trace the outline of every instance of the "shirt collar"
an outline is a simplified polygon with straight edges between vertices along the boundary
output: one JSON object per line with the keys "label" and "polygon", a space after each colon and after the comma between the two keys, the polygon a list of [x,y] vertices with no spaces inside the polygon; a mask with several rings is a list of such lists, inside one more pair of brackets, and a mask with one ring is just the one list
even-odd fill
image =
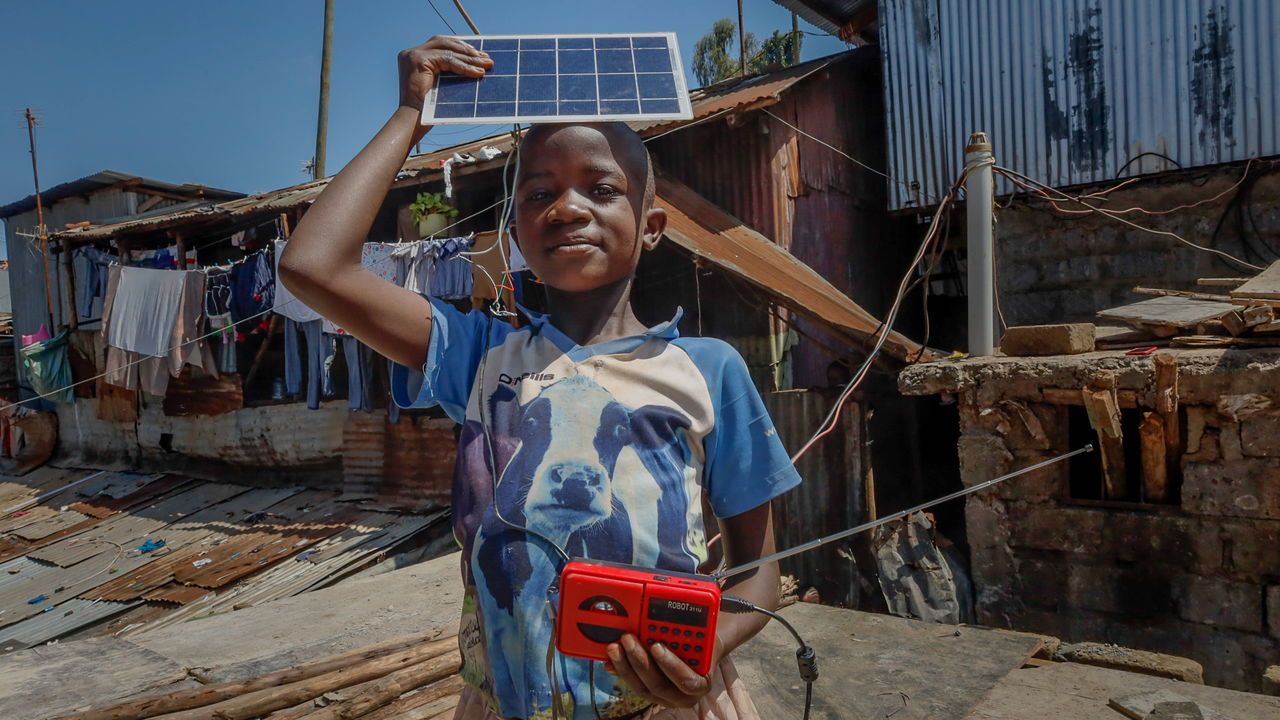
{"label": "shirt collar", "polygon": [[[683,315],[683,307],[678,307],[671,319],[655,325],[636,335],[608,341],[587,347],[596,348],[598,354],[608,354],[604,347],[634,346],[650,339],[674,340],[680,337],[678,327]],[[558,343],[566,351],[579,348],[577,344],[555,326],[547,315],[532,311],[521,305],[517,304],[518,309],[528,318],[530,326],[540,334],[548,335]]]}

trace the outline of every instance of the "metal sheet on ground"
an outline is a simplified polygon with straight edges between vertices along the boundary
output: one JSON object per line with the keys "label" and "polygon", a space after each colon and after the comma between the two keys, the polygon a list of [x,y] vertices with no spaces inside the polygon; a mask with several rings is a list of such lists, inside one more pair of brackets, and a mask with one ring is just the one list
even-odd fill
{"label": "metal sheet on ground", "polygon": [[112,638],[97,638],[73,643],[62,643],[23,650],[0,658],[0,716],[8,720],[42,720],[93,705],[152,690],[176,688],[175,683],[192,683],[181,665],[154,652],[125,641]]}
{"label": "metal sheet on ground", "polygon": [[55,510],[52,515],[17,529],[12,533],[18,537],[30,541],[41,540],[59,532],[75,526],[89,518],[85,514],[69,509],[61,512]]}
{"label": "metal sheet on ground", "polygon": [[29,554],[34,559],[54,563],[64,567],[73,565],[101,551],[101,547],[117,543],[126,547],[134,540],[142,541],[148,533],[180,520],[206,507],[247,491],[248,487],[219,483],[205,483],[166,497],[149,506],[135,509],[128,514],[111,518],[101,524]]}
{"label": "metal sheet on ground", "polygon": [[1188,698],[1234,720],[1248,720],[1280,717],[1280,698],[1271,697],[1073,663],[1061,663],[1039,668],[1015,670],[997,684],[965,718],[969,720],[1028,720],[1044,718],[1070,718],[1074,720],[1118,720],[1123,716],[1107,705],[1112,698],[1131,696],[1144,691],[1166,690]]}
{"label": "metal sheet on ground", "polygon": [[[821,675],[814,686],[813,720],[919,720],[963,717],[1003,677],[1020,666],[1041,646],[1037,638],[966,626],[956,627],[801,603],[782,611],[816,650]],[[795,640],[780,624],[773,622],[732,656],[762,718],[800,717],[805,691],[796,673]]]}
{"label": "metal sheet on ground", "polygon": [[1229,313],[1235,312],[1239,308],[1231,303],[1210,301],[1172,296],[1154,298],[1114,308],[1103,310],[1096,313],[1100,318],[1144,325],[1155,325],[1179,328],[1191,327],[1217,319]]}
{"label": "metal sheet on ground", "polygon": [[140,604],[140,601],[121,603],[93,601],[71,598],[57,606],[52,612],[42,613],[0,630],[0,652],[6,652],[11,643],[16,643],[23,647],[31,647],[66,636],[85,626],[92,625],[122,613]]}

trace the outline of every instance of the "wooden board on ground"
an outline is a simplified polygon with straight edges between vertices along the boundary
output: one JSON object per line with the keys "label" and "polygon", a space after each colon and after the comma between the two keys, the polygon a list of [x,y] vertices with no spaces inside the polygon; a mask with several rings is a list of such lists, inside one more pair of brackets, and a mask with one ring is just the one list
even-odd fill
{"label": "wooden board on ground", "polygon": [[0,716],[8,720],[41,720],[95,704],[157,689],[176,689],[185,685],[195,686],[182,665],[127,641],[111,638],[95,638],[73,643],[62,643],[23,650],[0,657]]}
{"label": "wooden board on ground", "polygon": [[1188,698],[1206,708],[1210,707],[1230,720],[1247,720],[1280,717],[1280,698],[1265,696],[1073,663],[1061,663],[1047,667],[1015,670],[997,684],[965,718],[969,720],[1039,720],[1043,718],[1070,718],[1074,720],[1120,720],[1124,717],[1108,705],[1112,699],[1161,690],[1166,690]]}
{"label": "wooden board on ground", "polygon": [[1236,289],[1230,292],[1233,302],[1240,304],[1252,304],[1261,301],[1267,304],[1280,305],[1280,261],[1277,261],[1261,273]]}
{"label": "wooden board on ground", "polygon": [[1238,306],[1231,303],[1219,302],[1172,296],[1164,296],[1104,310],[1097,312],[1099,318],[1110,320],[1118,320],[1140,328],[1167,328],[1175,330],[1193,327],[1219,319],[1238,310]]}
{"label": "wooden board on ground", "polygon": [[[1024,663],[1041,645],[1039,638],[965,626],[957,627],[802,603],[786,608],[782,613],[816,650],[821,674],[814,686],[812,719],[821,720],[915,720],[963,717],[1001,678]],[[775,621],[732,656],[762,718],[796,718],[803,712],[804,688],[797,675],[794,638]]]}

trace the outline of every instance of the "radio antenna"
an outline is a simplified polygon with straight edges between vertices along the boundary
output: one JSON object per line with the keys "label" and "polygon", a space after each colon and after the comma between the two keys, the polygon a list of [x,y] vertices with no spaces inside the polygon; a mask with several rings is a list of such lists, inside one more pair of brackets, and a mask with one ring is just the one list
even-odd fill
{"label": "radio antenna", "polygon": [[1076,450],[1049,459],[927,502],[843,531],[813,540],[795,547],[774,553],[742,565],[722,570],[712,575],[713,579],[722,580],[773,562],[793,556],[835,541],[867,531],[946,502],[978,492],[1008,480],[1082,454],[1091,452],[1095,449],[1091,443]]}

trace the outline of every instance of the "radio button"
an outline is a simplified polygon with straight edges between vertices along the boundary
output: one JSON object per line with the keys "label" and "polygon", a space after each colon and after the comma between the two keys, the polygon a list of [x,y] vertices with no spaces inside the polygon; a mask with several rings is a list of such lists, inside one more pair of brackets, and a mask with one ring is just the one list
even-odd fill
{"label": "radio button", "polygon": [[692,631],[686,629],[683,633],[685,637],[692,637],[693,634]]}
{"label": "radio button", "polygon": [[704,639],[706,635],[702,632],[697,632],[695,636],[699,639]]}
{"label": "radio button", "polygon": [[691,650],[692,649],[690,644],[686,643],[687,644],[683,644],[682,649],[687,652]]}
{"label": "radio button", "polygon": [[663,626],[659,629],[661,633],[666,634],[669,632],[669,628],[665,626]]}
{"label": "radio button", "polygon": [[650,632],[654,632],[657,631],[657,626],[653,624],[650,624],[648,628]]}
{"label": "radio button", "polygon": [[694,647],[694,651],[699,653],[703,652],[703,646],[699,645]]}
{"label": "radio button", "polygon": [[676,650],[679,649],[679,643],[675,642],[671,642],[670,644],[669,642],[669,646],[672,650]]}
{"label": "radio button", "polygon": [[686,661],[689,666],[693,667],[697,667],[699,664],[699,660],[697,659],[690,659]]}

